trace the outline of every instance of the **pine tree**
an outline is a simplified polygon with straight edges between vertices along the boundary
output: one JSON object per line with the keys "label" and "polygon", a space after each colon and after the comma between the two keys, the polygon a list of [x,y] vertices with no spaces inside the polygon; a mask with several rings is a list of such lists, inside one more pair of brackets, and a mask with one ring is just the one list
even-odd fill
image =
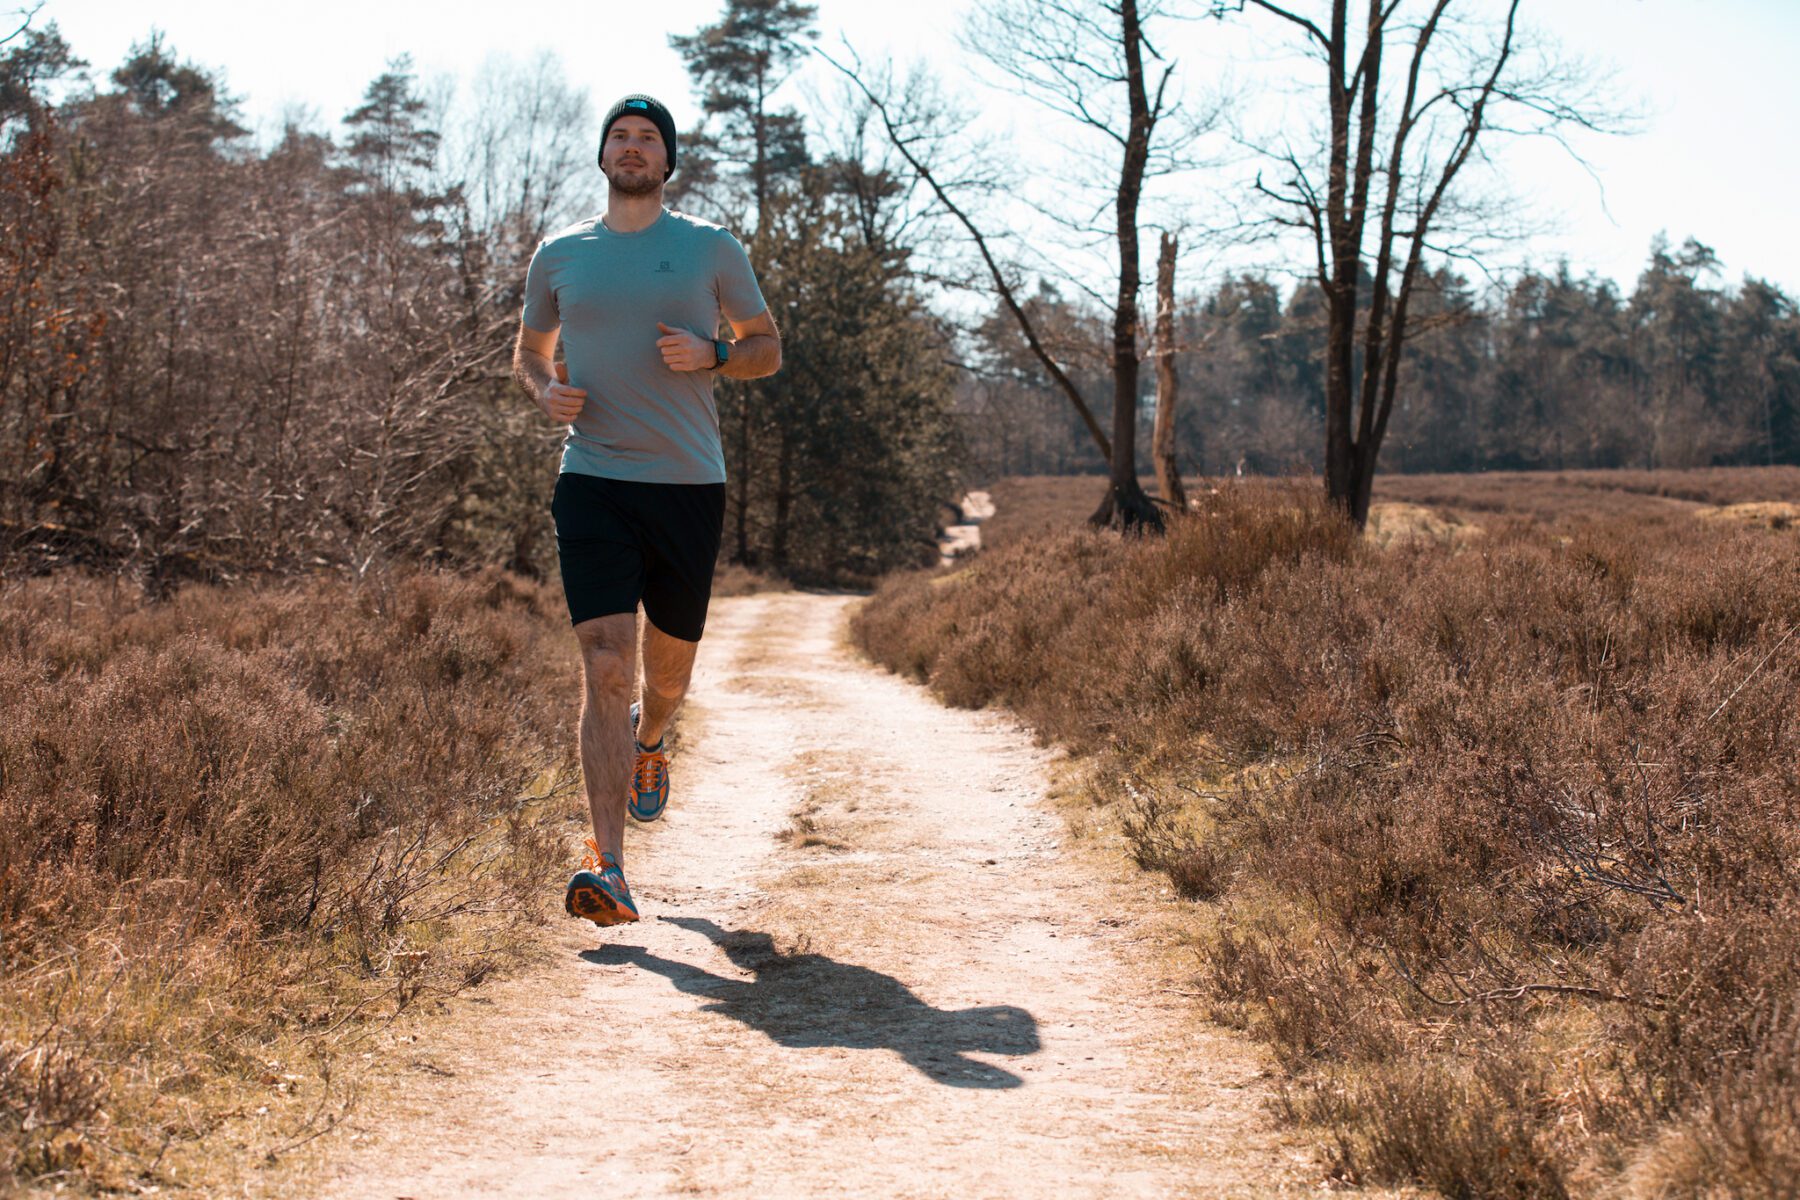
{"label": "pine tree", "polygon": [[684,172],[716,174],[716,165],[702,166],[699,160],[708,155],[740,170],[750,189],[756,232],[762,230],[779,179],[793,176],[808,160],[802,118],[790,108],[773,108],[773,97],[806,52],[805,41],[815,38],[816,7],[791,0],[728,0],[722,19],[690,36],[671,35],[670,44],[686,62],[707,117],[717,121],[719,127],[695,146],[695,168],[683,167]]}

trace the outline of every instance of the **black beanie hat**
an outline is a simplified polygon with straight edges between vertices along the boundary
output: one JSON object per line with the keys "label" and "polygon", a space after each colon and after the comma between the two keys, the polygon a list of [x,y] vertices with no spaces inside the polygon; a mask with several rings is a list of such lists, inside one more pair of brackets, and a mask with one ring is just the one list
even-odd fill
{"label": "black beanie hat", "polygon": [[612,126],[620,117],[627,115],[641,116],[651,121],[657,128],[665,144],[668,162],[665,180],[674,172],[677,154],[677,137],[673,118],[664,105],[646,94],[633,94],[620,99],[607,113],[603,123],[598,159],[603,157],[605,142]]}

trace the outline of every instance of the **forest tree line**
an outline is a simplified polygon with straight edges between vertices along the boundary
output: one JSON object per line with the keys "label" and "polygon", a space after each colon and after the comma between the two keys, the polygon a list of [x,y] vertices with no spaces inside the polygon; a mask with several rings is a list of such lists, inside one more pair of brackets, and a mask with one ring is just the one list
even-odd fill
{"label": "forest tree line", "polygon": [[[1800,309],[1780,287],[1753,277],[1730,287],[1712,250],[1691,238],[1677,248],[1658,241],[1633,290],[1625,295],[1609,280],[1573,276],[1566,266],[1523,272],[1503,288],[1479,293],[1463,276],[1437,271],[1415,303],[1426,328],[1407,348],[1392,434],[1382,449],[1382,469],[1408,473],[1800,464]],[[1189,474],[1278,474],[1320,468],[1323,445],[1323,304],[1317,287],[1244,272],[1183,297],[1177,308],[1178,463]],[[1029,353],[1009,316],[998,311],[973,333],[957,404],[972,471],[984,478],[1023,474],[1103,473],[1106,468],[1081,422]],[[1103,395],[1109,332],[1103,314],[1045,288],[1030,303],[1084,390]],[[1140,445],[1147,446],[1155,392],[1145,387]]]}

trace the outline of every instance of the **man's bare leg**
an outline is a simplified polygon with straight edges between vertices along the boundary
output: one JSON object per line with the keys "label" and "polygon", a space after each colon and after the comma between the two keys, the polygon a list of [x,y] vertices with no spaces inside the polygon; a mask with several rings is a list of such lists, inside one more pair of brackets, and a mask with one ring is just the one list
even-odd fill
{"label": "man's bare leg", "polygon": [[670,719],[686,695],[696,654],[698,643],[677,638],[665,633],[646,619],[644,626],[643,651],[643,688],[637,740],[640,745],[653,748],[661,741]]}
{"label": "man's bare leg", "polygon": [[636,614],[616,614],[588,620],[574,626],[583,658],[584,700],[580,723],[579,746],[586,792],[597,844],[621,863],[626,803],[633,758],[628,716],[637,647]]}

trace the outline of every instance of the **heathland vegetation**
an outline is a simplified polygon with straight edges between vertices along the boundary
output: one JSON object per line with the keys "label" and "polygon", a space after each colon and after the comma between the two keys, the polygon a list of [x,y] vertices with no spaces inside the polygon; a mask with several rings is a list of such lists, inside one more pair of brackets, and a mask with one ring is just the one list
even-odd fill
{"label": "heathland vegetation", "polygon": [[524,955],[566,863],[566,814],[579,777],[571,758],[573,654],[555,590],[492,569],[464,577],[416,571],[227,588],[194,584],[159,602],[128,583],[63,575],[8,584],[0,633],[0,1089],[0,1181],[35,1178],[100,1188],[220,1185],[238,1161],[257,1161],[331,1128],[356,1092],[344,1061],[373,1022],[471,985]]}
{"label": "heathland vegetation", "polygon": [[[1286,1110],[1329,1131],[1334,1167],[1345,1180],[1415,1182],[1453,1196],[1782,1196],[1800,1174],[1799,881],[1792,866],[1800,849],[1800,547],[1791,504],[1764,521],[1703,520],[1656,494],[1735,502],[1763,488],[1800,492],[1800,471],[1630,474],[1588,513],[1535,520],[1541,477],[1468,482],[1469,507],[1381,549],[1329,508],[1313,486],[1199,481],[1197,509],[1169,520],[1166,537],[1121,539],[1082,527],[1095,480],[1061,499],[1061,521],[1021,531],[949,575],[896,578],[856,617],[855,637],[877,660],[927,683],[952,705],[1005,705],[1086,759],[1093,802],[1117,812],[1138,858],[1211,914],[1193,984],[1215,1016],[1266,1039],[1293,1074]],[[1010,493],[1034,492],[1044,510],[1057,485],[996,487],[1001,512]],[[1605,474],[1559,478],[1562,489],[1599,493]],[[1431,503],[1455,503],[1458,480],[1436,478]]]}

